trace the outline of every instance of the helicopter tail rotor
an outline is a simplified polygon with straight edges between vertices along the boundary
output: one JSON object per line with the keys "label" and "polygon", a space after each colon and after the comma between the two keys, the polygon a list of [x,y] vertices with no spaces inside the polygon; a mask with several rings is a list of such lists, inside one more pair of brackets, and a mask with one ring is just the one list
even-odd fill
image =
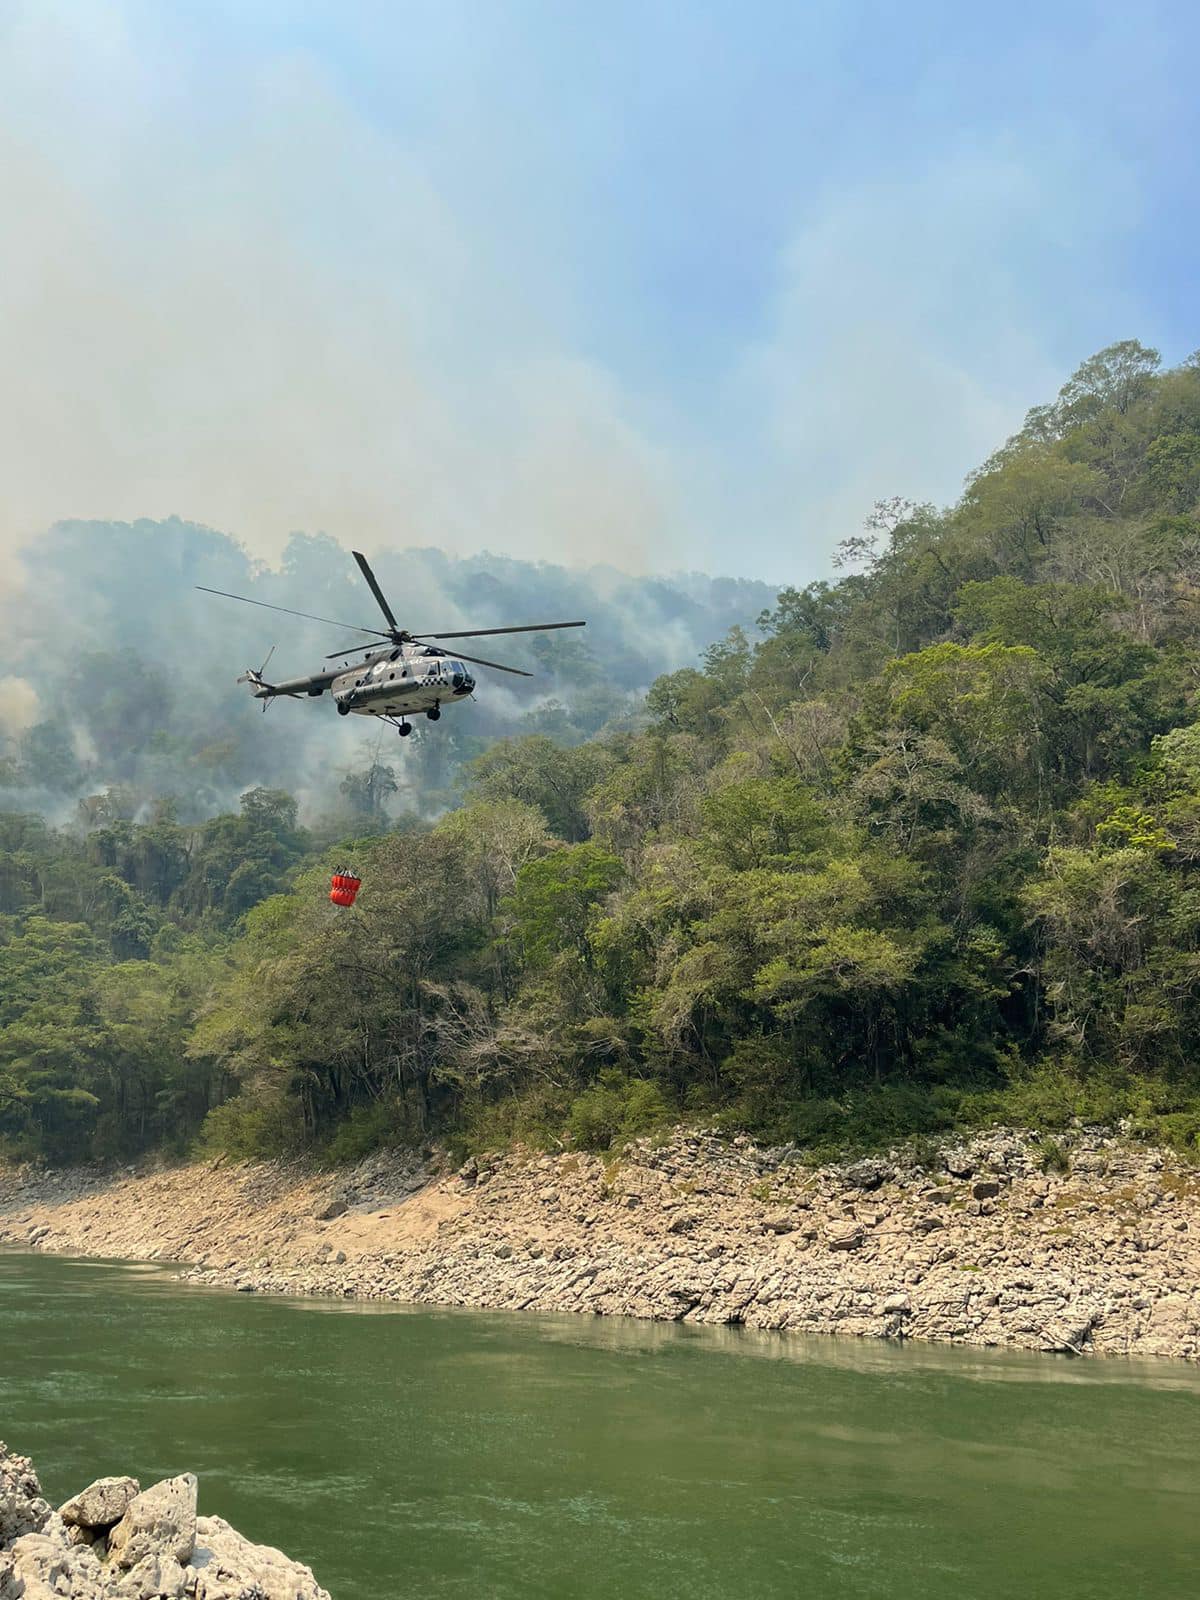
{"label": "helicopter tail rotor", "polygon": [[244,673],[236,680],[239,684],[249,682],[258,687],[271,687],[265,683],[264,674],[277,646],[273,643],[260,668],[248,667]]}
{"label": "helicopter tail rotor", "polygon": [[263,698],[263,711],[266,712],[274,692],[274,686],[266,682],[264,675],[277,646],[273,643],[261,666],[257,669],[250,667],[236,680],[238,684],[249,683],[253,686],[257,697]]}

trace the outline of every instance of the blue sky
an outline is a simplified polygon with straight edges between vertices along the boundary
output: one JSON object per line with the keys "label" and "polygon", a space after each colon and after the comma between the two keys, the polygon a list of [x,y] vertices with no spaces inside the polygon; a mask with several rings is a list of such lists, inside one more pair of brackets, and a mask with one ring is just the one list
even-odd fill
{"label": "blue sky", "polygon": [[616,3],[299,4],[12,0],[0,15],[1,438],[5,440],[9,549],[61,516],[183,515],[228,529],[268,557],[297,526],[372,545],[424,543],[657,570],[696,566],[800,583],[828,572],[830,552],[885,494],[951,501],[968,471],[1098,346],[1137,336],[1177,361],[1197,346],[1200,7],[1183,3],[942,4]]}

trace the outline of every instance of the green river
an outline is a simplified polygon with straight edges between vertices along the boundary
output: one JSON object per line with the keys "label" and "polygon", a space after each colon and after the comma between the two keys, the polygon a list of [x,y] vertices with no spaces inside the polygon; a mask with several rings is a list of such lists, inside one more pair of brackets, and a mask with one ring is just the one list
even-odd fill
{"label": "green river", "polygon": [[201,1510],[222,1514],[244,1533],[310,1563],[336,1600],[406,1600],[410,1597],[595,1597],[604,1600],[812,1595],[820,1600],[1029,1600],[1034,1597],[1170,1600],[1195,1594],[1200,1501],[1200,1375],[1181,1365],[1145,1366],[783,1337],[635,1322],[431,1311],[324,1301],[277,1300],[187,1288],[159,1269],[0,1253],[0,1438],[34,1458],[55,1501],[102,1473],[133,1472],[143,1483],[187,1469],[200,1474]]}

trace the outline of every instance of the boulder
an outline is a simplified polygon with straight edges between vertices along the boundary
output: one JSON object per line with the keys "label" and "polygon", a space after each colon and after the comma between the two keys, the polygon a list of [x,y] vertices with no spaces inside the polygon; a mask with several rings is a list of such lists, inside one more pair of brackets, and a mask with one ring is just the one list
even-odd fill
{"label": "boulder", "polygon": [[192,1563],[196,1575],[195,1600],[238,1600],[247,1593],[264,1600],[330,1600],[329,1593],[318,1584],[309,1568],[290,1559],[274,1548],[251,1543],[219,1517],[200,1517],[197,1523],[197,1542]]}
{"label": "boulder", "polygon": [[829,1224],[826,1233],[827,1248],[832,1251],[850,1251],[859,1249],[865,1241],[865,1233],[854,1223],[835,1224]]}
{"label": "boulder", "polygon": [[133,1477],[105,1477],[96,1480],[61,1506],[59,1513],[65,1523],[78,1526],[88,1530],[107,1529],[120,1520],[140,1490],[140,1484]]}
{"label": "boulder", "polygon": [[161,1558],[169,1555],[182,1564],[188,1563],[192,1555],[196,1534],[197,1478],[189,1473],[159,1482],[136,1496],[108,1536],[109,1554],[123,1568],[133,1568],[147,1556]]}
{"label": "boulder", "polygon": [[187,1591],[189,1575],[173,1556],[146,1555],[130,1569],[121,1573],[108,1592],[121,1600],[181,1600]]}
{"label": "boulder", "polygon": [[1001,1186],[999,1182],[993,1179],[979,1179],[973,1183],[971,1191],[973,1198],[978,1201],[990,1199],[999,1195]]}
{"label": "boulder", "polygon": [[58,1518],[53,1517],[46,1523],[46,1532],[26,1534],[15,1540],[6,1553],[0,1553],[0,1600],[61,1600],[65,1595],[74,1600],[105,1600],[108,1592],[104,1582],[104,1571],[92,1550],[87,1547],[72,1547],[66,1542],[65,1527]]}
{"label": "boulder", "polygon": [[879,1161],[871,1160],[863,1160],[845,1168],[843,1175],[847,1184],[852,1187],[868,1191],[877,1189],[892,1176],[892,1169]]}
{"label": "boulder", "polygon": [[667,1232],[671,1234],[683,1234],[692,1232],[699,1224],[700,1218],[692,1213],[678,1213],[670,1222],[667,1227]]}
{"label": "boulder", "polygon": [[42,1495],[39,1481],[30,1460],[12,1452],[0,1441],[0,1545],[6,1544],[22,1535],[40,1531],[51,1514],[51,1508]]}
{"label": "boulder", "polygon": [[1090,1340],[1092,1331],[1098,1320],[1097,1312],[1076,1309],[1067,1311],[1047,1325],[1042,1331],[1041,1348],[1046,1351],[1065,1354],[1080,1355]]}
{"label": "boulder", "polygon": [[773,1233],[779,1235],[787,1234],[795,1231],[797,1224],[795,1220],[786,1214],[780,1214],[764,1219],[762,1226],[765,1232]]}
{"label": "boulder", "polygon": [[332,1220],[346,1213],[349,1209],[347,1201],[341,1198],[335,1198],[327,1202],[324,1206],[318,1207],[314,1214],[317,1220],[326,1221]]}

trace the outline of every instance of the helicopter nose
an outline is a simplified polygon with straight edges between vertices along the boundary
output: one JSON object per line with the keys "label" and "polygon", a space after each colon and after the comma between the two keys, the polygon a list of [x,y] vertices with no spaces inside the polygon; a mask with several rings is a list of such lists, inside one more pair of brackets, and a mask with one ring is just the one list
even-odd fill
{"label": "helicopter nose", "polygon": [[471,692],[475,685],[475,680],[465,669],[454,671],[451,676],[452,688],[456,694],[465,694]]}

